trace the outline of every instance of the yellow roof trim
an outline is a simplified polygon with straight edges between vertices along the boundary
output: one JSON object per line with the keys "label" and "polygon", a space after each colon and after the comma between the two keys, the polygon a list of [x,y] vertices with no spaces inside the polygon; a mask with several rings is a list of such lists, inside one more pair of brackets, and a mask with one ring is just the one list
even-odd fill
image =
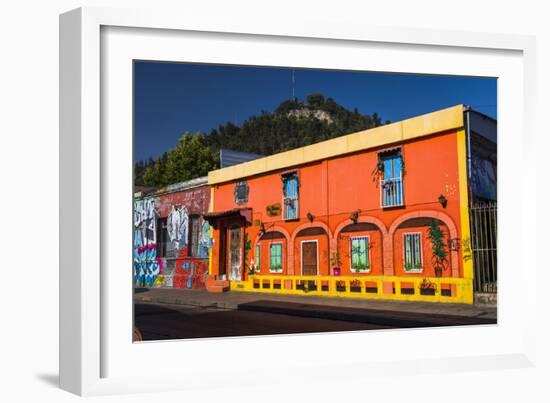
{"label": "yellow roof trim", "polygon": [[208,172],[208,184],[212,185],[252,176],[272,171],[296,166],[341,155],[400,142],[444,131],[463,127],[463,105],[457,105],[452,107],[382,126],[346,135],[318,143],[280,153],[232,166]]}

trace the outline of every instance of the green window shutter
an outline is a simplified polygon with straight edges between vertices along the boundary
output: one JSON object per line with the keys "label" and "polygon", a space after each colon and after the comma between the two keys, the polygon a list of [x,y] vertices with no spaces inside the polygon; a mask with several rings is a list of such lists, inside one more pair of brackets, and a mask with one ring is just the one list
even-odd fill
{"label": "green window shutter", "polygon": [[422,263],[421,254],[421,242],[419,233],[413,233],[409,234],[405,234],[404,239],[405,271],[417,270],[421,267]]}
{"label": "green window shutter", "polygon": [[414,234],[414,257],[415,255],[414,264],[415,266],[420,265],[421,265],[421,251],[420,238],[420,234]]}
{"label": "green window shutter", "polygon": [[270,247],[270,269],[273,270],[281,270],[282,268],[282,245],[280,244],[271,244]]}
{"label": "green window shutter", "polygon": [[352,270],[362,269],[360,270],[368,269],[369,265],[368,254],[368,237],[363,237],[361,238],[353,238],[351,241],[351,252],[352,260],[351,258]]}
{"label": "green window shutter", "polygon": [[357,249],[358,247],[356,238],[351,240],[352,244],[351,248],[352,256],[352,268],[356,266],[358,263],[358,256]]}
{"label": "green window shutter", "polygon": [[256,271],[260,271],[260,245],[256,245],[255,248],[255,257]]}

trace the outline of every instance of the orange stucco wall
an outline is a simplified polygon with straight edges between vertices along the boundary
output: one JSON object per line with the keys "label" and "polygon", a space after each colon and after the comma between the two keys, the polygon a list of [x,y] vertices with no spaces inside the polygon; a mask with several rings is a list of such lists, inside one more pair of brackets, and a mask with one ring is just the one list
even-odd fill
{"label": "orange stucco wall", "polygon": [[[285,260],[282,274],[300,274],[301,261],[300,240],[318,239],[319,261],[319,274],[330,274],[330,252],[337,250],[340,254],[342,275],[350,274],[349,236],[368,235],[374,247],[369,251],[371,270],[363,275],[403,274],[402,234],[407,231],[422,232],[423,254],[426,263],[424,271],[419,274],[405,273],[411,275],[433,276],[433,269],[429,259],[431,252],[427,237],[427,227],[409,228],[394,228],[392,234],[392,225],[405,215],[415,212],[422,212],[422,216],[444,217],[450,225],[442,225],[448,236],[461,237],[460,225],[459,169],[456,130],[445,132],[400,143],[405,167],[404,179],[404,207],[381,209],[379,179],[376,174],[377,154],[385,148],[373,149],[314,162],[304,165],[245,178],[249,188],[249,195],[247,204],[237,205],[234,198],[235,181],[213,185],[215,194],[212,212],[218,212],[241,207],[251,207],[253,214],[253,224],[246,228],[251,244],[248,260],[253,256],[261,221],[268,232],[277,227],[283,229],[289,239],[283,239]],[[297,168],[300,180],[299,197],[299,220],[284,221],[281,215],[270,217],[266,211],[267,206],[283,202],[281,173]],[[350,220],[350,214],[360,209],[359,218],[372,222],[379,226],[362,232],[335,234],[336,230]],[[298,227],[320,226],[328,228],[328,235],[298,236]],[[269,243],[281,240],[260,241],[262,246],[261,259],[261,274],[268,274]],[[450,264],[454,266],[442,275],[462,276],[460,250]],[[219,231],[215,231],[212,272],[216,275],[216,268],[219,257]],[[438,200],[439,195],[444,195],[448,202],[444,209]],[[307,212],[313,216],[313,224],[306,218]]]}

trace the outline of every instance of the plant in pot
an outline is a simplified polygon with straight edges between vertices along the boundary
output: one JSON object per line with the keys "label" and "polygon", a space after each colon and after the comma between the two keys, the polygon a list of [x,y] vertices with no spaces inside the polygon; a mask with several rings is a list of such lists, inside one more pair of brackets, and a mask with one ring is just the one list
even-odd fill
{"label": "plant in pot", "polygon": [[276,272],[278,272],[282,270],[282,266],[278,264],[273,264],[275,265],[270,266],[271,271]]}
{"label": "plant in pot", "polygon": [[251,259],[250,264],[248,266],[248,273],[249,275],[253,275],[256,274],[257,268],[257,266],[253,259]]}
{"label": "plant in pot", "polygon": [[445,235],[435,220],[432,220],[430,227],[428,231],[428,238],[431,242],[432,246],[432,262],[434,269],[436,277],[441,277],[443,270],[445,270],[447,266],[447,259],[448,253],[447,248],[447,244],[444,239]]}
{"label": "plant in pot", "polygon": [[435,291],[437,286],[434,282],[429,281],[428,279],[424,278],[422,282],[420,283],[419,287],[420,291],[420,294],[425,295],[435,295]]}
{"label": "plant in pot", "polygon": [[334,251],[336,252],[333,252],[330,258],[330,263],[332,267],[333,271],[333,274],[336,276],[340,275],[341,270],[340,268],[341,264],[341,260],[340,255],[338,251]]}
{"label": "plant in pot", "polygon": [[360,292],[361,290],[361,281],[357,279],[355,279],[350,282],[350,291],[353,292]]}
{"label": "plant in pot", "polygon": [[368,271],[370,268],[370,264],[368,263],[356,263],[352,264],[352,270],[357,273]]}
{"label": "plant in pot", "polygon": [[340,280],[336,282],[336,290],[341,292],[342,291],[346,291],[346,288],[345,281]]}

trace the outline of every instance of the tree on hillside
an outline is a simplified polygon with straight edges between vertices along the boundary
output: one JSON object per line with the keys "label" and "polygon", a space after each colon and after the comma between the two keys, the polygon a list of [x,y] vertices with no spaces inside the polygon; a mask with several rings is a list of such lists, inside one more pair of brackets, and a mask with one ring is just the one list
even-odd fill
{"label": "tree on hillside", "polygon": [[163,184],[167,184],[179,182],[195,178],[206,175],[210,170],[215,169],[216,165],[215,157],[212,152],[203,134],[199,133],[192,135],[187,131],[180,139],[177,145],[168,154],[165,171],[163,177]]}
{"label": "tree on hillside", "polygon": [[158,157],[156,161],[146,169],[143,175],[143,183],[148,186],[158,187],[164,185],[164,178],[166,169],[167,153],[164,153],[163,158]]}
{"label": "tree on hillside", "polygon": [[323,105],[325,104],[324,96],[322,94],[318,93],[314,93],[307,96],[307,103],[310,108],[319,108]]}

